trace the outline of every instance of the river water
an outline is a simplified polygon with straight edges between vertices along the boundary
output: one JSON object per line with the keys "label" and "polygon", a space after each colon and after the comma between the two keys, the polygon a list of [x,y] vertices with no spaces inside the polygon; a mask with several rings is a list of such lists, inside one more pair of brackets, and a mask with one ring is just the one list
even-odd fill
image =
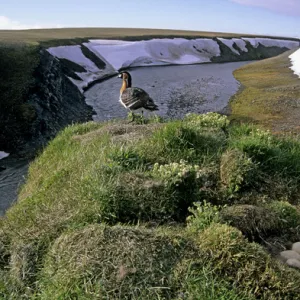
{"label": "river water", "polygon": [[[236,62],[234,63],[211,64],[147,67],[143,67],[130,70],[133,80],[133,85],[145,89],[150,95],[159,107],[158,115],[165,116],[172,118],[179,118],[190,112],[202,113],[210,111],[223,112],[226,107],[231,96],[237,92],[239,84],[235,79],[232,74],[234,70],[248,63],[249,62]],[[97,114],[93,117],[95,121],[101,121],[113,118],[123,118],[127,116],[127,111],[119,102],[119,92],[121,85],[121,79],[116,77],[95,85],[85,93],[87,103],[92,106]],[[28,161],[9,157],[0,159],[0,215],[3,215],[8,208],[16,201],[18,190],[25,180],[28,169]]]}
{"label": "river water", "polygon": [[[219,112],[223,112],[226,107],[231,96],[237,92],[239,84],[232,74],[234,70],[250,62],[234,62],[235,63],[189,65],[173,66],[143,67],[130,70],[134,86],[142,88],[147,91],[154,101],[159,107],[158,115],[170,118],[181,118],[188,112],[203,113],[211,111]],[[101,121],[113,118],[125,118],[128,112],[118,101],[119,97],[119,91],[122,83],[120,78],[116,76],[94,86],[89,89],[85,94],[87,103],[92,106],[97,114],[93,117],[95,121]]]}

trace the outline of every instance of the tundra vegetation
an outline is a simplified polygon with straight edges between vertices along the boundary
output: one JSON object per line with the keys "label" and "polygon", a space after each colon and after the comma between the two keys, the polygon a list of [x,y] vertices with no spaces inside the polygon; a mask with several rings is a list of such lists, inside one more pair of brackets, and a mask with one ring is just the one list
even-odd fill
{"label": "tundra vegetation", "polygon": [[58,134],[31,164],[26,184],[20,190],[18,203],[9,209],[0,224],[0,294],[2,299],[258,299],[297,299],[300,292],[300,273],[279,261],[275,256],[291,243],[300,240],[299,182],[300,166],[300,142],[293,137],[275,137],[270,132],[251,125],[231,124],[227,117],[213,112],[204,115],[188,114],[183,120],[164,121],[159,118],[151,118],[144,124],[129,124],[125,121],[93,122],[68,127]]}
{"label": "tundra vegetation", "polygon": [[[245,67],[234,74],[243,83],[243,90],[233,99],[231,120],[214,112],[203,115],[190,114],[182,120],[168,121],[155,118],[147,120],[146,124],[137,118],[136,123],[129,124],[123,121],[113,121],[102,123],[91,122],[69,126],[58,134],[31,164],[26,183],[20,190],[19,199],[0,220],[0,299],[71,299],[222,299],[226,300],[261,299],[298,299],[300,292],[300,273],[277,259],[278,253],[300,239],[300,200],[299,196],[300,166],[300,142],[296,135],[273,135],[268,129],[234,121],[253,121],[274,131],[297,130],[296,122],[288,123],[284,110],[290,102],[282,99],[299,99],[299,84],[288,69],[288,59],[285,55]],[[3,112],[12,110],[25,125],[34,118],[33,111],[26,101],[28,90],[34,87],[32,74],[39,62],[38,52],[41,46],[65,44],[65,38],[75,38],[67,43],[76,43],[88,34],[84,30],[36,30],[15,32],[1,31],[0,63],[4,64],[3,56],[12,63],[1,67],[0,82],[1,99],[0,120],[17,133],[21,129],[10,127],[14,120],[4,118]],[[157,32],[126,31],[122,33],[133,39],[140,35],[156,36]],[[296,102],[292,109],[288,110],[296,119]],[[14,75],[7,81],[9,70],[14,70]],[[276,101],[277,110],[269,111]],[[277,121],[281,122],[278,127],[272,127]],[[108,38],[102,32],[99,37]]]}
{"label": "tundra vegetation", "polygon": [[299,120],[300,112],[299,108],[300,90],[300,82],[299,77],[290,70],[291,63],[289,57],[295,50],[290,50],[278,56],[270,58],[244,66],[234,71],[234,75],[240,82],[243,88],[233,98],[231,104],[231,119],[239,120],[259,124],[277,134],[293,132],[299,133]]}

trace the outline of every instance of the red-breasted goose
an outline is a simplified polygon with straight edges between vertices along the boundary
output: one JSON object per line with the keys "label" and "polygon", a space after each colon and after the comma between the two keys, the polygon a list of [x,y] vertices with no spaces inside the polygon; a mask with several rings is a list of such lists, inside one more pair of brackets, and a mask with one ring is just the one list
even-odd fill
{"label": "red-breasted goose", "polygon": [[[153,99],[149,96],[147,92],[140,88],[136,87],[132,87],[132,80],[131,75],[127,72],[123,71],[117,76],[123,80],[122,86],[120,90],[120,96],[119,100],[123,106],[131,111],[134,111],[140,109],[145,109],[151,111],[153,111],[158,110],[158,106],[154,103]],[[134,114],[133,117],[134,119]]]}

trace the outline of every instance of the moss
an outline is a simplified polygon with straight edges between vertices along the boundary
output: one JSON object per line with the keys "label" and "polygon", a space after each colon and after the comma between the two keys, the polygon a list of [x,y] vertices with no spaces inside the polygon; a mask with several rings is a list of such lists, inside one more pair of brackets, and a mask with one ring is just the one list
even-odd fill
{"label": "moss", "polygon": [[272,210],[266,208],[249,205],[234,205],[232,206],[223,208],[220,213],[220,218],[221,222],[225,222],[238,229],[248,238],[252,240],[259,240],[259,238],[275,233],[281,229],[280,225],[279,220],[276,215]]}

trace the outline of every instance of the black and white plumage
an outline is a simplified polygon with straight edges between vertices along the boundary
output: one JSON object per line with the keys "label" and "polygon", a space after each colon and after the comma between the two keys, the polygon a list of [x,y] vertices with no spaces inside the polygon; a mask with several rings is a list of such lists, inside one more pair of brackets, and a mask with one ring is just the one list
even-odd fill
{"label": "black and white plumage", "polygon": [[123,106],[131,111],[135,111],[141,109],[152,111],[158,110],[158,107],[154,102],[147,92],[140,88],[136,87],[132,87],[132,80],[131,75],[127,72],[124,71],[119,74],[118,77],[122,78],[123,81],[122,86],[120,90],[120,96],[119,100]]}

